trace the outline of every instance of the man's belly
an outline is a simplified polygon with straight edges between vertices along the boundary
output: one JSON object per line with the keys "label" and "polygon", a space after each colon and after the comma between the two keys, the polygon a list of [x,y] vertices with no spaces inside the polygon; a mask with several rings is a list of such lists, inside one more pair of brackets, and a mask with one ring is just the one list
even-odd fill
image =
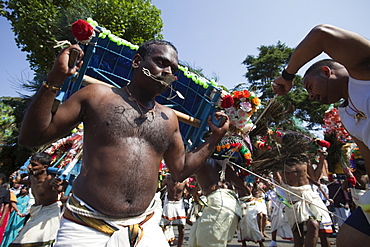
{"label": "man's belly", "polygon": [[[156,187],[156,183],[152,186],[148,186],[148,180],[142,180],[145,182],[137,182],[135,183],[131,182],[127,183],[123,181],[114,181],[104,185],[99,182],[95,182],[90,179],[85,179],[83,177],[77,177],[73,185],[73,193],[79,198],[89,205],[93,209],[103,214],[115,217],[123,218],[141,215],[147,209],[155,194]],[[146,182],[145,186],[142,184]]]}

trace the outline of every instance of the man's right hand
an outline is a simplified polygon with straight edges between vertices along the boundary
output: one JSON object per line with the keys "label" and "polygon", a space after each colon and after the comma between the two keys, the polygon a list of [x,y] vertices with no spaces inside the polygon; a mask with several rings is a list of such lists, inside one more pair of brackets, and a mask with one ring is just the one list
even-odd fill
{"label": "man's right hand", "polygon": [[[62,50],[54,63],[54,64],[51,70],[48,74],[46,80],[50,83],[54,85],[58,85],[61,86],[66,78],[73,75],[81,68],[82,64],[83,63],[82,58],[84,54],[82,50],[79,46],[80,45],[75,44],[68,47]],[[69,67],[69,59],[73,49],[80,51],[78,56],[76,65],[73,67]]]}
{"label": "man's right hand", "polygon": [[271,84],[272,86],[273,92],[279,96],[280,96],[287,94],[292,88],[294,84],[292,79],[290,82],[289,80],[286,80],[280,75],[279,77],[275,79],[273,83]]}

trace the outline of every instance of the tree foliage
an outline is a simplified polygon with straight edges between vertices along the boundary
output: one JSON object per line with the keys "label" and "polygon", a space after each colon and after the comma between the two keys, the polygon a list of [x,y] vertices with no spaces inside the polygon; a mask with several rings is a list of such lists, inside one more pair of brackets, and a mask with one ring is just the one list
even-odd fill
{"label": "tree foliage", "polygon": [[242,63],[247,67],[247,71],[244,76],[248,79],[249,83],[259,92],[263,94],[260,97],[261,100],[268,99],[274,97],[274,94],[271,89],[271,83],[274,79],[280,75],[280,73],[284,67],[289,61],[289,58],[292,53],[294,49],[288,47],[279,40],[276,45],[268,45],[270,46],[262,45],[257,48],[259,52],[259,56],[248,55]]}
{"label": "tree foliage", "polygon": [[0,151],[0,172],[4,173],[9,174],[13,171],[19,168],[31,154],[33,150],[17,145],[18,141],[19,130],[24,114],[26,108],[28,104],[28,100],[23,99],[18,97],[2,97],[0,100],[0,104],[2,111],[0,116],[3,121],[1,122]]}
{"label": "tree foliage", "polygon": [[[294,50],[293,48],[289,48],[285,44],[278,41],[276,45],[263,45],[258,48],[259,52],[258,56],[248,55],[243,62],[247,69],[245,76],[247,78],[250,85],[256,92],[260,94],[260,98],[263,102],[275,97],[271,87],[271,82],[280,75],[283,68],[285,68],[289,61],[290,57]],[[309,100],[308,94],[304,88],[302,82],[302,76],[297,75],[294,81],[294,88],[286,95],[277,97],[277,100],[284,105],[286,109],[291,109],[291,117],[295,116],[298,119],[308,123],[308,128],[311,129],[323,124],[323,116],[328,107],[328,106],[315,101]]]}
{"label": "tree foliage", "polygon": [[[35,74],[33,81],[21,82],[22,86],[32,92],[36,90],[50,69],[62,47],[54,47],[58,41],[67,40],[72,43],[76,43],[71,33],[71,24],[78,19],[86,19],[91,16],[99,25],[108,29],[117,36],[139,45],[144,42],[151,39],[162,39],[163,22],[160,17],[160,10],[151,4],[151,0],[87,0],[83,1],[71,0],[0,0],[0,15],[6,18],[11,24],[17,46],[23,51],[27,53],[27,60]],[[23,164],[34,150],[25,148],[18,145],[18,130],[28,101],[20,98],[2,98],[0,105],[7,111],[2,114],[7,121],[1,122],[4,129],[0,130],[1,145],[0,156],[0,171],[8,174]]]}
{"label": "tree foliage", "polygon": [[71,24],[78,19],[84,19],[90,17],[97,21],[99,25],[109,29],[112,33],[133,43],[140,44],[150,39],[159,38],[163,38],[161,34],[163,23],[160,17],[160,11],[156,7],[152,5],[150,0],[87,0],[83,1],[71,0],[2,0],[0,3],[2,8],[0,14],[8,19],[11,23],[17,45],[22,51],[27,52],[27,60],[29,61],[31,69],[40,77],[45,76],[50,69],[61,48],[59,47],[55,48],[57,41],[68,40],[72,43],[75,43],[70,30]]}

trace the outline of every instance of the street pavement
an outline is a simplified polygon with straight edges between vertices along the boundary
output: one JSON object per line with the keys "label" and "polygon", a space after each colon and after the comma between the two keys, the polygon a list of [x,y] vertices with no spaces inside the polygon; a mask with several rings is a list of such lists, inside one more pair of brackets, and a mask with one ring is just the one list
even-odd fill
{"label": "street pavement", "polygon": [[[277,237],[277,246],[280,247],[292,247],[294,246],[293,242],[288,240],[284,240],[279,237]],[[185,230],[185,238],[184,240],[183,247],[189,247],[188,243],[190,227],[189,225],[186,225]],[[233,239],[227,246],[228,247],[238,247],[242,246],[242,244],[238,242],[237,235],[235,235]],[[270,238],[266,238],[264,245],[266,247],[270,244],[271,241],[271,234],[270,227],[266,227],[266,233]],[[259,247],[259,243],[247,242],[247,246],[250,247]],[[329,236],[329,242],[334,242],[335,244],[336,238],[332,236]],[[177,239],[177,227],[175,226],[174,228],[176,237]],[[320,242],[316,245],[320,247]],[[334,245],[336,244],[330,246],[336,246]],[[173,245],[176,246],[178,245]]]}

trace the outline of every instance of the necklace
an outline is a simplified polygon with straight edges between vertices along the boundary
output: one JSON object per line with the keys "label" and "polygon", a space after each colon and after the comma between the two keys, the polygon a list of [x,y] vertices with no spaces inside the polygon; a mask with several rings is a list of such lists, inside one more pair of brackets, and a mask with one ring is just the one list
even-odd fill
{"label": "necklace", "polygon": [[356,125],[357,125],[358,121],[361,119],[367,119],[367,118],[364,112],[361,111],[357,109],[355,105],[353,103],[350,97],[348,97],[349,103],[347,106],[353,111],[357,114],[353,115],[352,115],[348,113],[347,108],[346,106],[345,109],[345,110],[348,115],[354,117]]}
{"label": "necklace", "polygon": [[[154,106],[150,109],[144,105],[134,97],[128,89],[126,85],[125,88],[124,86],[125,90],[128,95],[128,100],[132,102],[135,102],[141,114],[140,118],[144,118],[151,122],[155,117],[155,111],[156,103],[154,100]],[[147,111],[145,114],[142,109],[142,108]]]}

